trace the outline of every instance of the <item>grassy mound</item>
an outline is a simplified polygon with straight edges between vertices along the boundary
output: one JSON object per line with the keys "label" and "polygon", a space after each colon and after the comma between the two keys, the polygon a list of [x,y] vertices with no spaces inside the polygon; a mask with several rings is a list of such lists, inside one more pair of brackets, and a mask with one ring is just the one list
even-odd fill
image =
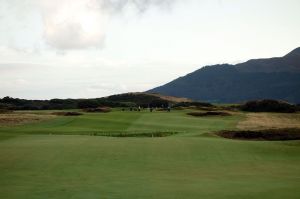
{"label": "grassy mound", "polygon": [[225,138],[234,139],[253,140],[266,140],[271,141],[290,140],[300,140],[300,129],[298,128],[289,128],[285,129],[268,129],[264,130],[248,131],[221,131],[216,133],[217,135]]}

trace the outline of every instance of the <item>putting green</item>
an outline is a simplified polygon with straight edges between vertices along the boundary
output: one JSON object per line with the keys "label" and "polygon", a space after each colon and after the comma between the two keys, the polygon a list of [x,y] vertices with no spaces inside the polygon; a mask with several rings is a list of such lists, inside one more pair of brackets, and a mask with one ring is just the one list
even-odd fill
{"label": "putting green", "polygon": [[[115,111],[107,114],[87,114],[76,117],[59,117],[55,119],[38,123],[14,127],[0,127],[0,198],[15,199],[23,198],[38,199],[61,199],[59,198],[86,199],[103,198],[107,199],[158,198],[166,199],[199,198],[281,198],[300,198],[300,141],[276,142],[242,141],[226,139],[204,135],[209,132],[221,129],[232,129],[244,116],[196,118],[186,115],[184,110],[170,113],[158,112],[153,113],[143,112],[127,112]],[[176,135],[162,138],[117,138],[97,136],[90,136],[91,132],[102,132],[136,132],[175,131],[181,133]]]}

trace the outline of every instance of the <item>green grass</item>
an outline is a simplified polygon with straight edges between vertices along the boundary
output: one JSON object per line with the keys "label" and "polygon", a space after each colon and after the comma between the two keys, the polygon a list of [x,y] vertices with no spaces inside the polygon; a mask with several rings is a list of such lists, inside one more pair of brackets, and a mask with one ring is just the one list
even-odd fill
{"label": "green grass", "polygon": [[[274,199],[289,198],[300,198],[300,141],[276,142],[244,141],[226,139],[205,135],[209,132],[221,129],[234,129],[237,123],[244,116],[197,118],[186,115],[186,111],[178,111],[170,113],[159,112],[151,113],[125,112],[115,111],[107,114],[90,114],[74,117],[62,117],[44,122],[15,127],[0,127],[0,198],[11,199],[27,198],[32,199],[63,199],[67,198],[78,199],[121,199],[148,198],[159,199],[230,198],[237,199],[270,198]],[[142,133],[161,132],[163,131],[175,131],[180,133],[172,136],[160,138],[122,138],[95,136],[90,136],[90,132],[115,132]]]}
{"label": "green grass", "polygon": [[13,127],[0,127],[0,132],[10,133],[31,134],[88,134],[105,132],[104,133],[110,132],[114,133],[119,132],[125,132],[146,133],[166,131],[169,132],[180,132],[182,134],[190,136],[193,135],[199,135],[213,131],[231,128],[234,128],[237,122],[241,117],[241,116],[226,117],[198,118],[186,115],[187,111],[175,111],[171,113],[163,112],[155,112],[151,113],[147,111],[139,112],[130,112],[114,111],[110,113],[86,113],[81,116],[66,117],[62,116],[55,119],[38,123]]}

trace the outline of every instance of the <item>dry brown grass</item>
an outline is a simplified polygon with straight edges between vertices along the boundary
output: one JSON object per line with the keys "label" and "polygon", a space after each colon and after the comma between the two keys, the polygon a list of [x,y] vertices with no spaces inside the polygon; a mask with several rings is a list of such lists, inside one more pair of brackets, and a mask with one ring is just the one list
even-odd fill
{"label": "dry brown grass", "polygon": [[4,114],[0,114],[0,126],[8,126],[21,125],[23,124],[37,122],[46,120],[51,119],[56,117],[55,115],[45,114],[36,114],[28,113],[16,112],[14,113]]}
{"label": "dry brown grass", "polygon": [[162,99],[167,100],[173,102],[179,103],[180,102],[191,102],[193,101],[187,98],[184,98],[171,96],[167,96],[156,94],[152,94],[152,95],[160,97]]}
{"label": "dry brown grass", "polygon": [[177,103],[182,102],[192,102],[192,100],[187,98],[181,97],[169,96],[163,95],[156,93],[145,93],[137,92],[135,93],[131,93],[134,94],[144,94],[158,97],[164,100],[165,100]]}
{"label": "dry brown grass", "polygon": [[238,123],[237,127],[238,129],[247,130],[271,129],[284,128],[300,128],[300,114],[298,113],[247,113],[246,115],[246,119]]}

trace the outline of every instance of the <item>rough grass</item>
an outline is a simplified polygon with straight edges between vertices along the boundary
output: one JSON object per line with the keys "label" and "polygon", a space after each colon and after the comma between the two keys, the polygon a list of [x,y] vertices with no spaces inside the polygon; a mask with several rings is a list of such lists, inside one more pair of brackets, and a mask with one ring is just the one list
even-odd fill
{"label": "rough grass", "polygon": [[50,115],[38,114],[25,113],[13,112],[15,113],[0,114],[0,127],[3,126],[7,126],[22,125],[24,124],[37,122],[53,119],[55,116],[48,114]]}
{"label": "rough grass", "polygon": [[245,120],[240,121],[237,126],[238,129],[245,130],[257,130],[262,129],[281,128],[300,128],[300,114],[298,113],[290,113],[292,114],[286,113],[247,113],[246,116]]}
{"label": "rough grass", "polygon": [[177,97],[171,96],[167,96],[156,93],[147,93],[148,95],[152,95],[158,97],[159,97],[164,100],[166,100],[172,102],[180,103],[181,102],[192,102],[192,100],[187,98]]}

